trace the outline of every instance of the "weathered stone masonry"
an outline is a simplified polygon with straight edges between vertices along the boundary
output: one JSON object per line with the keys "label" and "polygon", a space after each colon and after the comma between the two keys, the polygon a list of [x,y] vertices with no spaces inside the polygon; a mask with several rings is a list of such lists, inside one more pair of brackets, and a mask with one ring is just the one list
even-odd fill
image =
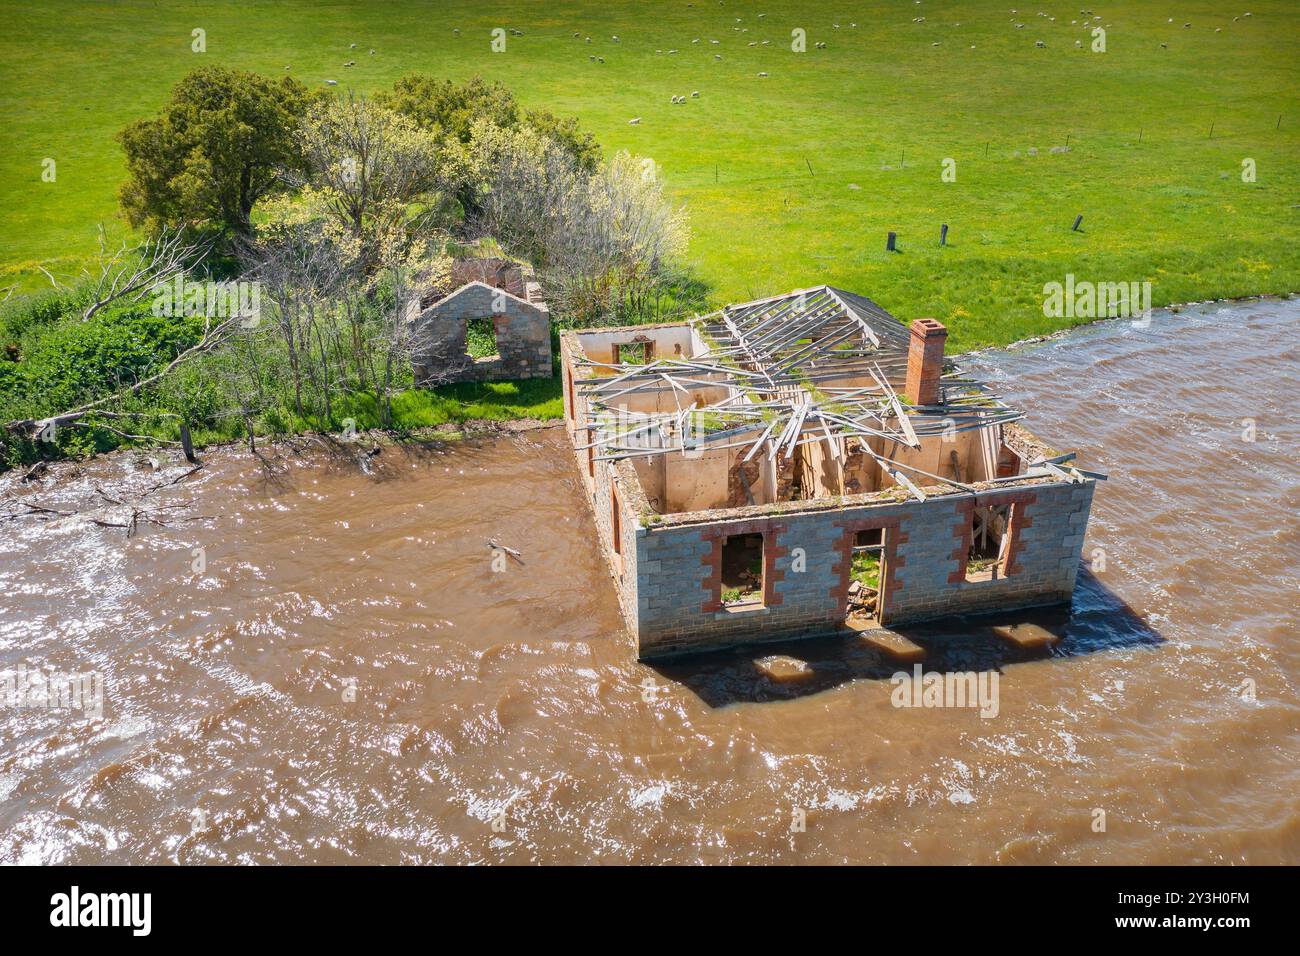
{"label": "weathered stone masonry", "polygon": [[[478,260],[457,261],[452,277],[466,277],[481,274],[431,304],[414,303],[407,316],[414,345],[413,363],[417,384],[551,377],[552,371],[551,329],[549,307],[542,299],[540,285],[515,266],[501,265],[498,260],[482,260],[493,265],[477,265]],[[474,319],[491,319],[499,352],[496,356],[474,359],[467,351],[467,324]]]}
{"label": "weathered stone masonry", "polygon": [[[729,646],[741,639],[758,642],[835,632],[844,621],[852,541],[858,530],[885,529],[885,624],[898,625],[957,613],[1059,603],[1073,591],[1093,486],[1060,483],[1034,485],[1034,524],[1019,530],[1014,569],[1006,578],[970,583],[964,581],[964,558],[955,557],[977,495],[942,495],[905,503],[852,505],[847,498],[842,508],[683,526],[648,526],[635,528],[639,577],[634,581],[625,573],[619,583],[624,608],[635,607],[629,619],[643,658]],[[729,535],[750,533],[764,534],[764,606],[732,611],[718,604],[719,541]],[[804,551],[806,570],[793,573],[791,552],[798,547]],[[979,503],[995,503],[1006,494],[994,494]],[[625,509],[621,520],[635,524],[636,518]]]}
{"label": "weathered stone masonry", "polygon": [[[1075,584],[1095,482],[1088,474],[1041,463],[1067,460],[1018,425],[998,426],[993,447],[928,438],[918,441],[914,459],[928,469],[942,468],[949,455],[964,482],[905,487],[868,468],[860,473],[869,490],[846,495],[827,491],[821,481],[837,467],[858,475],[865,452],[847,445],[805,461],[819,479],[803,500],[790,500],[789,464],[760,456],[741,461],[744,445],[720,458],[706,446],[698,460],[674,465],[669,474],[686,474],[693,498],[660,484],[668,479],[648,456],[612,458],[591,447],[603,427],[590,406],[585,381],[611,375],[618,343],[651,337],[654,354],[688,355],[700,347],[679,324],[561,335],[563,403],[579,476],[587,493],[627,626],[636,638],[639,657],[650,658],[845,631],[855,540],[860,531],[882,530],[877,621],[896,626],[961,613],[1067,602]],[[761,535],[762,597],[723,603],[724,542],[738,535]],[[1009,506],[995,573],[967,580],[974,511],[990,506]],[[908,376],[926,389],[916,395],[933,403],[942,346],[942,325],[918,323],[913,327],[913,349],[920,358]],[[671,393],[653,400],[681,408],[713,386],[696,371],[692,396]],[[666,500],[701,500],[703,487],[718,503],[694,510],[661,507]],[[915,422],[942,412],[913,411]],[[594,347],[584,350],[582,336],[590,336]],[[757,502],[736,507],[742,497]]]}

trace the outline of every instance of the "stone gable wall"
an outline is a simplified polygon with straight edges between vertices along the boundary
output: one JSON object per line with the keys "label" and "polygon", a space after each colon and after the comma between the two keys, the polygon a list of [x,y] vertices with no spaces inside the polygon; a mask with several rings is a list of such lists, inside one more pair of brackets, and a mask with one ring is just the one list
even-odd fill
{"label": "stone gable wall", "polygon": [[[553,374],[550,311],[542,299],[540,284],[523,279],[523,297],[508,293],[509,289],[476,279],[439,301],[422,309],[414,309],[408,318],[415,347],[413,362],[416,383],[430,385],[451,382],[546,378]],[[499,355],[475,360],[467,352],[467,323],[475,319],[492,319]]]}

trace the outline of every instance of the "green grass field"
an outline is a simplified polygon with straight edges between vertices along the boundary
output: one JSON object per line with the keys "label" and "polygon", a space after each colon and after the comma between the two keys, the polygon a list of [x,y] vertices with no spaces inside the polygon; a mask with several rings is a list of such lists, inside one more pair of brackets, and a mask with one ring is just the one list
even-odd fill
{"label": "green grass field", "polygon": [[[1100,7],[1108,52],[1095,54],[1077,2],[866,3],[675,0],[666,3],[508,2],[229,3],[69,2],[3,3],[5,26],[0,43],[0,180],[6,200],[0,247],[0,283],[30,290],[45,281],[34,265],[73,275],[93,247],[98,221],[122,231],[115,200],[124,167],[113,135],[129,121],[156,112],[176,79],[205,61],[303,80],[372,92],[411,70],[459,79],[477,74],[509,84],[525,104],[577,115],[609,151],[627,149],[653,159],[675,197],[689,208],[693,233],[689,261],[720,303],[826,282],[867,294],[904,319],[929,314],[949,323],[955,348],[1001,343],[1069,324],[1042,316],[1042,285],[1067,274],[1096,281],[1153,281],[1155,303],[1300,289],[1295,210],[1298,191],[1300,6],[1269,0],[1231,9],[1201,0]],[[520,29],[501,54],[489,50],[495,27]],[[807,53],[791,52],[793,28],[807,31]],[[190,51],[195,28],[206,30],[206,53]],[[45,158],[56,160],[56,182],[41,181]],[[956,182],[940,181],[945,158],[955,160]],[[1242,182],[1244,159],[1255,160],[1257,182]],[[899,233],[899,254],[883,251],[888,230]],[[937,243],[941,222],[951,227],[947,249]]]}

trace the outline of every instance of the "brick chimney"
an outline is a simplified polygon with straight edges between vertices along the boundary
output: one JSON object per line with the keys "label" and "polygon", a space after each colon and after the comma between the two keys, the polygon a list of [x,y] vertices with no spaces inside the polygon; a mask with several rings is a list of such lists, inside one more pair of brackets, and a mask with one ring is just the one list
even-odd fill
{"label": "brick chimney", "polygon": [[944,351],[947,331],[944,325],[930,317],[913,320],[910,326],[910,337],[905,395],[913,405],[933,405],[940,403],[940,380],[943,369]]}

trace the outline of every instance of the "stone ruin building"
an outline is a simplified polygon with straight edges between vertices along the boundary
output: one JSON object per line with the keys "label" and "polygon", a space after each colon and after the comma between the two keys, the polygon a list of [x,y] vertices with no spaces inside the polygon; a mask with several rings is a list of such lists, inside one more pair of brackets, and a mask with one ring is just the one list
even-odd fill
{"label": "stone ruin building", "polygon": [[1083,470],[1018,424],[1023,416],[944,357],[945,326],[929,318],[905,326],[867,298],[823,286],[725,308],[683,323],[570,331],[560,337],[565,419],[627,625],[643,659],[756,642],[870,629],[963,613],[1065,602],[1073,591],[1097,474]]}
{"label": "stone ruin building", "polygon": [[[549,377],[553,375],[550,312],[529,266],[503,258],[466,258],[453,261],[449,294],[444,286],[412,302],[406,316],[414,345],[412,359],[417,385]],[[477,323],[495,342],[497,353],[477,358],[471,356],[468,341],[471,323]]]}

